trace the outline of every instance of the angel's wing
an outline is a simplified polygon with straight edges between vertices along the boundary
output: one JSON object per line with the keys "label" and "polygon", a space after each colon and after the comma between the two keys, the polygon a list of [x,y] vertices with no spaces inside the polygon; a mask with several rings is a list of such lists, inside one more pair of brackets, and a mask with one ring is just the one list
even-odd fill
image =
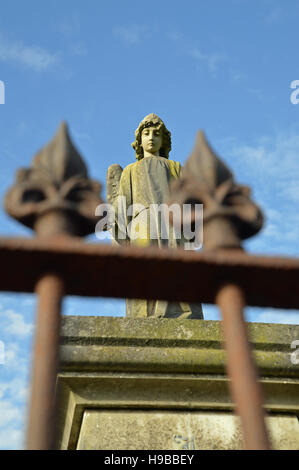
{"label": "angel's wing", "polygon": [[112,164],[114,165],[110,165],[107,171],[106,186],[107,197],[107,201],[109,204],[113,204],[113,203],[116,198],[118,194],[119,185],[120,181],[121,175],[123,171],[122,167],[118,164]]}

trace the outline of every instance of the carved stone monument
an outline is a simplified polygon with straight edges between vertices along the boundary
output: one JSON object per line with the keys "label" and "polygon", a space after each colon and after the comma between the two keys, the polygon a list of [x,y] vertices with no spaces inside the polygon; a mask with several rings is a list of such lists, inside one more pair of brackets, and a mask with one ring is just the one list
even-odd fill
{"label": "carved stone monument", "polygon": [[[213,302],[223,291],[223,281],[235,282],[233,300],[222,310],[223,322],[209,321],[189,322],[188,318],[202,319],[201,305],[138,300],[127,301],[128,318],[63,316],[59,339],[60,303],[66,291],[87,295],[90,291],[77,289],[90,274],[98,278],[98,271],[90,261],[100,247],[87,250],[88,265],[78,263],[72,283],[66,282],[73,276],[74,260],[64,248],[72,243],[76,259],[86,259],[85,245],[74,238],[92,233],[98,220],[94,210],[102,202],[99,183],[89,178],[84,161],[72,143],[65,124],[61,125],[55,138],[36,155],[30,167],[18,171],[16,181],[5,197],[5,208],[10,215],[36,232],[44,240],[23,241],[26,260],[40,248],[46,267],[35,266],[33,283],[39,296],[40,304],[35,359],[38,380],[33,380],[34,442],[39,441],[38,449],[49,449],[48,423],[53,431],[53,397],[55,385],[58,399],[57,447],[61,449],[83,449],[124,450],[135,449],[158,450],[237,449],[243,446],[239,418],[234,414],[235,408],[228,388],[231,382],[241,385],[242,402],[254,405],[255,393],[250,392],[244,380],[230,380],[226,370],[228,347],[223,350],[224,328],[232,324],[229,337],[238,370],[245,370],[235,348],[239,334],[245,334],[241,324],[232,321],[236,313],[242,321],[243,302],[235,293],[243,295],[242,288],[235,288],[242,276],[244,289],[244,255],[251,281],[260,273],[252,291],[246,290],[254,305],[265,305],[258,284],[264,274],[278,270],[277,259],[261,271],[259,263],[249,266],[250,257],[240,252],[242,240],[258,232],[262,225],[263,217],[259,208],[250,198],[249,189],[236,183],[231,172],[213,151],[200,132],[195,148],[182,170],[179,163],[168,159],[171,143],[170,134],[161,119],[151,113],[139,124],[134,145],[137,161],[123,170],[119,165],[112,165],[108,171],[107,183],[108,201],[116,208],[115,239],[117,243],[146,246],[155,245],[167,250],[112,250],[115,256],[124,251],[130,252],[130,261],[143,252],[142,267],[146,265],[151,251],[170,259],[180,257],[178,269],[166,286],[171,264],[164,264],[161,286],[168,287],[168,298],[178,300],[169,290],[181,277],[181,269],[185,269],[184,282],[191,268],[196,283],[198,272],[207,274],[199,295],[197,289],[193,298],[190,291],[187,300],[198,301],[215,282],[217,286],[211,290],[206,302]],[[295,325],[252,324],[248,325],[249,337],[265,393],[266,423],[273,449],[299,449],[299,376],[298,357],[292,349],[299,336],[299,327]],[[189,202],[204,204],[204,248],[213,248],[212,252],[203,254],[194,266],[195,253],[171,252],[168,248],[180,249],[174,226],[165,242],[161,234],[160,220],[154,217],[156,228],[156,239],[150,236],[146,222],[150,214],[150,205],[177,202],[179,207]],[[104,290],[91,290],[92,295],[102,295],[113,282],[118,266],[114,264]],[[133,279],[143,270],[127,265],[120,275]],[[296,292],[296,281],[288,277],[283,293]],[[51,259],[59,245],[59,260],[69,260],[70,267]],[[271,298],[273,286],[267,276],[264,286]],[[97,260],[107,265],[107,252],[104,248]],[[59,342],[60,364],[58,378],[56,362]],[[285,275],[291,268],[289,261],[281,271]],[[6,254],[13,247],[21,248],[16,242],[6,248]],[[284,306],[279,295],[274,307]],[[234,258],[229,266],[221,258]],[[251,419],[254,409],[246,406]],[[129,214],[126,209],[133,204],[134,211]],[[42,430],[43,440],[35,439]],[[10,270],[10,277],[15,278],[15,270]],[[235,248],[228,252],[217,248]],[[150,275],[144,280],[152,285]],[[83,276],[78,271],[85,265]],[[123,197],[124,205],[116,203]],[[286,305],[293,309],[295,302]],[[124,218],[125,224],[118,223]]]}
{"label": "carved stone monument", "polygon": [[[114,205],[116,226],[112,227],[117,244],[133,244],[141,246],[157,245],[161,247],[177,248],[182,247],[185,241],[182,237],[177,238],[174,229],[170,225],[166,239],[162,235],[162,220],[158,211],[153,209],[166,204],[169,194],[170,184],[181,176],[181,164],[169,159],[169,153],[171,149],[171,134],[161,119],[154,114],[149,114],[140,123],[135,133],[135,140],[132,145],[136,154],[136,162],[128,165],[124,170],[118,165],[110,166],[107,173],[107,201]],[[135,299],[127,299],[127,317],[155,317],[203,319],[201,304],[174,303],[163,301],[150,301]]]}
{"label": "carved stone monument", "polygon": [[[234,414],[228,386],[229,380],[225,372],[226,356],[222,344],[221,324],[217,321],[207,321],[195,322],[183,319],[159,319],[91,317],[64,317],[61,334],[62,340],[60,352],[61,360],[61,370],[58,379],[58,391],[60,399],[59,448],[63,449],[142,450],[243,449],[242,436],[239,418]],[[299,337],[299,326],[249,323],[248,327],[251,341],[266,397],[267,424],[273,449],[299,449],[299,366],[291,361],[292,350],[289,345]]]}

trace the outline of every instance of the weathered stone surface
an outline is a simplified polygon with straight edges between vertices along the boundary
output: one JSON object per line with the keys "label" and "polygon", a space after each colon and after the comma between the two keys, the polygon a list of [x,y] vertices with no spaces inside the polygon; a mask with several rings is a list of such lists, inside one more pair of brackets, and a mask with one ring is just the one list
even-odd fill
{"label": "weathered stone surface", "polygon": [[[193,372],[223,373],[225,365],[225,356],[222,345],[221,323],[217,321],[207,321],[197,320],[193,322],[177,319],[139,319],[104,317],[81,317],[77,316],[63,318],[61,358],[64,370],[79,370],[83,371],[102,370],[127,370]],[[261,374],[272,375],[299,376],[299,366],[294,366],[291,361],[291,355],[294,351],[291,347],[291,342],[299,338],[299,326],[291,325],[249,323],[249,333],[255,356]]]}
{"label": "weathered stone surface", "polygon": [[[143,450],[223,450],[228,449],[235,450],[242,449],[242,436],[239,418],[228,413],[218,412],[187,412],[165,411],[161,412],[153,411],[85,411],[77,447],[78,450],[132,450],[136,449]],[[286,449],[293,450],[299,449],[299,423],[296,416],[289,415],[267,416],[267,426],[270,436],[272,448],[282,450]]]}
{"label": "weathered stone surface", "polygon": [[[157,319],[139,319],[104,317],[64,317],[62,322],[61,349],[61,371],[58,378],[58,394],[60,398],[59,427],[59,447],[64,449],[97,448],[99,439],[105,447],[100,448],[152,449],[156,448],[173,449],[173,432],[187,432],[193,422],[195,448],[238,448],[241,442],[232,413],[233,408],[228,389],[228,382],[225,372],[225,356],[222,346],[221,324],[217,321]],[[266,398],[266,408],[269,414],[275,448],[293,448],[298,445],[296,428],[299,414],[299,365],[291,362],[291,354],[295,352],[291,347],[291,342],[299,338],[299,326],[289,325],[255,324],[248,324],[250,335]],[[132,442],[130,435],[125,433],[126,426],[133,426],[137,418],[144,424],[140,424],[140,440]],[[123,442],[121,436],[127,435],[127,441],[124,447],[108,447],[113,434]],[[158,439],[152,432],[149,436],[148,426],[158,427],[165,438],[161,448]],[[200,430],[203,422],[211,431],[210,438],[207,433],[204,441],[201,437]],[[171,409],[173,414],[166,421],[173,424],[169,427],[159,422]],[[222,432],[224,438],[218,439]]]}

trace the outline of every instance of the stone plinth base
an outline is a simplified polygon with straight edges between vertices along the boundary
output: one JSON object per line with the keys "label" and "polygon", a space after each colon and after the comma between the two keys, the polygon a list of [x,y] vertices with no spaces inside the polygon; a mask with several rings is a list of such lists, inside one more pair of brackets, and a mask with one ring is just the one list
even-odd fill
{"label": "stone plinth base", "polygon": [[[234,416],[225,371],[225,355],[222,347],[221,326],[219,322],[199,320],[136,319],[105,317],[64,317],[62,326],[61,371],[58,377],[59,419],[58,447],[62,449],[134,449],[158,450],[185,449],[242,449],[242,437],[238,418]],[[249,324],[249,331],[266,398],[267,424],[274,449],[299,449],[299,368],[291,345],[293,341],[299,339],[299,325]]]}

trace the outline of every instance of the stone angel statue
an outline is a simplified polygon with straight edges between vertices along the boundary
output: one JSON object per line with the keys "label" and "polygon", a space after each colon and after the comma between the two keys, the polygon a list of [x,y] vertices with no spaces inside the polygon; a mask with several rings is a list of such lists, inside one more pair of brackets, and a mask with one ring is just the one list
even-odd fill
{"label": "stone angel statue", "polygon": [[[107,172],[107,197],[108,203],[113,205],[115,213],[114,223],[110,231],[115,242],[122,245],[131,244],[142,246],[156,245],[177,248],[183,244],[183,240],[177,237],[172,225],[168,227],[167,237],[162,236],[162,222],[160,214],[152,209],[166,202],[169,196],[169,188],[172,181],[180,177],[181,169],[180,163],[169,159],[169,153],[171,149],[171,134],[161,119],[154,114],[149,114],[140,123],[135,133],[135,140],[132,145],[136,155],[136,162],[130,164],[123,169],[117,164],[111,165]],[[126,314],[130,317],[156,317],[202,319],[203,317],[201,305],[153,300],[126,299]]]}

